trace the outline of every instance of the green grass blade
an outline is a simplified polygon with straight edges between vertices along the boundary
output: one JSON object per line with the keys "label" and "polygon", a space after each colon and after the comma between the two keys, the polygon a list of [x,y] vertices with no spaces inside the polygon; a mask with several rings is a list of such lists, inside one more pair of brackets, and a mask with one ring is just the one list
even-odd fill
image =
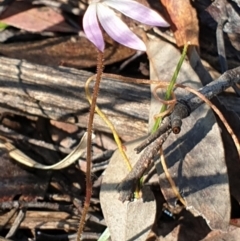
{"label": "green grass blade", "polygon": [[[183,62],[186,56],[188,45],[189,44],[185,44],[184,48],[179,61],[175,70],[172,78],[170,82],[166,92],[165,95],[165,100],[169,100],[175,84],[177,79],[177,77],[181,68]],[[157,130],[161,123],[162,119],[162,117],[159,117],[155,122],[151,132],[153,133]],[[167,109],[167,105],[163,104],[159,113],[161,113],[165,111]]]}

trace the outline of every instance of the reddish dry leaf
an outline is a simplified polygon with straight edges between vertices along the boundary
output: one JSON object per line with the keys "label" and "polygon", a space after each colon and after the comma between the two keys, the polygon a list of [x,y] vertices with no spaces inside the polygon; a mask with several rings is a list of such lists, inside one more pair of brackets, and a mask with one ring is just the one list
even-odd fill
{"label": "reddish dry leaf", "polygon": [[4,12],[0,17],[0,21],[12,26],[29,31],[34,32],[48,31],[69,32],[77,32],[77,30],[68,25],[62,15],[58,13],[49,7],[33,7],[30,3],[26,2],[18,1],[14,1]]}
{"label": "reddish dry leaf", "polygon": [[231,219],[230,222],[231,225],[236,227],[240,227],[240,219],[238,218],[234,219]]}
{"label": "reddish dry leaf", "polygon": [[50,134],[53,141],[56,142],[62,146],[66,148],[71,148],[76,142],[77,141],[72,138],[73,136],[73,135],[77,133],[79,128],[76,125],[68,123],[52,120],[50,120],[50,124],[48,129]]}
{"label": "reddish dry leaf", "polygon": [[76,126],[76,125],[64,122],[62,122],[54,120],[50,120],[50,122],[52,126],[57,128],[58,129],[63,130],[63,131],[68,133],[71,134],[76,133],[78,130],[78,126]]}
{"label": "reddish dry leaf", "polygon": [[161,2],[165,7],[167,11],[168,15],[168,19],[167,19],[170,24],[175,36],[177,44],[180,47],[184,46],[188,41],[190,41],[192,45],[199,46],[199,43],[198,38],[199,32],[198,21],[196,11],[191,5],[189,0],[177,0],[179,1],[173,0],[162,0]]}
{"label": "reddish dry leaf", "polygon": [[[96,49],[94,45],[88,40],[86,38],[77,36],[71,37],[63,37],[49,38],[44,40],[27,42],[21,42],[6,44],[0,44],[0,54],[11,58],[24,59],[30,62],[50,66],[58,66],[60,65],[68,67],[81,68],[87,68],[96,66],[97,61],[96,54]],[[108,38],[106,40],[107,44],[104,53],[105,65],[111,64],[125,59],[133,55],[137,51],[118,44]]]}

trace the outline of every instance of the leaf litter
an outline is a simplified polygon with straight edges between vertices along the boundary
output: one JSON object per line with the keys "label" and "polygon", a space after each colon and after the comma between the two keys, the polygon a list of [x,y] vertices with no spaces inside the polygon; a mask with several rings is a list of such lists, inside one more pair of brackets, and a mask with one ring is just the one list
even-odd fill
{"label": "leaf litter", "polygon": [[53,10],[53,8],[45,6],[41,6],[35,7],[30,3],[22,1],[14,1],[4,12],[0,17],[0,21],[9,25],[25,30],[33,32],[51,31],[66,32],[77,32],[78,30],[74,28],[65,22],[63,15]]}
{"label": "leaf litter", "polygon": [[[187,203],[187,209],[191,210],[196,216],[202,215],[206,220],[209,226],[213,229],[227,230],[230,218],[230,197],[227,170],[225,161],[223,145],[221,139],[220,132],[212,112],[209,107],[203,106],[195,111],[184,121],[182,131],[176,136],[171,136],[164,145],[164,153],[169,171],[179,189],[180,193]],[[173,47],[159,40],[152,41],[148,43],[148,52],[150,60],[150,71],[151,79],[169,80],[177,63],[179,52]],[[195,89],[201,86],[200,81],[189,64],[184,62],[179,76],[177,82],[187,84]],[[162,169],[158,162],[156,166],[159,176],[160,186],[165,197],[169,204],[174,206],[177,200]],[[152,99],[150,117],[155,114],[160,105],[157,101]],[[176,93],[178,97],[185,94],[181,91],[177,89]],[[209,153],[209,147],[213,152],[213,154]],[[157,68],[157,73],[155,72],[156,66],[162,66]],[[150,127],[152,120],[150,119]]]}
{"label": "leaf litter", "polygon": [[[168,167],[173,178],[179,189],[179,193],[187,200],[189,211],[184,209],[185,214],[183,223],[181,220],[176,221],[176,228],[169,230],[167,235],[160,237],[159,240],[180,240],[185,235],[192,240],[219,240],[220,238],[237,240],[239,233],[238,229],[230,228],[228,235],[217,231],[210,231],[205,224],[199,215],[210,221],[210,227],[218,229],[225,229],[229,227],[227,221],[230,217],[230,199],[228,191],[229,187],[223,149],[220,132],[215,122],[212,112],[206,107],[201,107],[190,117],[191,121],[184,120],[183,131],[175,138],[171,137],[172,143],[165,143],[164,149]],[[111,187],[114,197],[108,196],[101,200],[106,221],[111,233],[113,240],[143,240],[153,225],[156,209],[153,208],[156,204],[150,190],[145,190],[148,186],[144,186],[143,195],[149,197],[150,202],[145,202],[140,199],[138,201],[129,203],[127,205],[119,203],[115,188],[117,184],[123,179],[127,172],[126,170],[119,176],[118,163],[125,164],[117,151],[112,158],[109,167],[113,175],[107,169],[103,180],[103,184],[100,197],[104,191],[104,185],[109,188],[108,184],[115,184]],[[198,46],[198,40],[196,36],[198,33],[196,16],[194,11],[187,0],[184,2],[179,2],[184,11],[179,11],[180,15],[177,20],[172,22],[178,27],[175,36],[178,46],[182,46],[191,37],[193,43]],[[149,59],[155,63],[160,73],[156,79],[166,80],[170,80],[179,55],[178,51],[169,48],[167,43],[159,44],[150,43],[153,47],[154,57]],[[237,187],[239,170],[235,168],[237,157],[234,153],[234,148],[232,144],[229,144],[230,140],[224,140],[225,149],[230,148],[225,154],[228,159],[232,161],[228,170],[231,194],[239,201],[239,195]],[[175,207],[177,200],[168,184],[163,172],[160,169],[160,181],[162,189],[167,201]],[[198,88],[200,82],[196,75],[189,65],[185,62],[185,68],[182,69],[183,73],[182,82],[188,82]],[[176,9],[177,3],[170,1],[164,1],[165,6],[169,9],[169,14],[172,20],[176,17],[173,10]],[[133,150],[138,144],[137,143],[132,146],[132,144],[126,144],[127,152],[131,152],[130,157],[133,162],[138,159]],[[226,112],[223,112],[237,123],[239,122],[239,118]],[[188,16],[182,12],[192,12],[195,20],[189,21]],[[151,109],[154,105],[155,111],[159,110],[160,103],[151,103]],[[195,234],[199,231],[203,233],[197,239]],[[184,95],[185,93],[181,91],[177,91],[178,95]],[[148,226],[141,226],[146,219]],[[108,207],[112,201],[114,207]],[[181,149],[180,151],[175,147],[179,145]],[[196,228],[191,231],[188,226]],[[192,215],[191,211],[198,217],[196,218]],[[233,170],[236,174],[230,174]],[[238,134],[238,128],[233,128],[235,129]],[[59,65],[57,62],[52,65]],[[147,218],[142,218],[145,214]],[[140,235],[142,239],[137,239]],[[121,165],[120,169],[125,168]],[[152,113],[149,118],[152,119]],[[192,80],[196,80],[195,84]],[[113,158],[119,161],[114,161]],[[142,230],[146,231],[141,233]]]}
{"label": "leaf litter", "polygon": [[[112,156],[108,166],[104,173],[100,194],[100,200],[103,213],[113,241],[129,240],[146,240],[147,237],[153,225],[155,219],[156,207],[155,199],[153,194],[148,186],[145,186],[142,191],[141,198],[132,202],[126,202],[122,203],[119,199],[119,194],[117,190],[117,186],[119,183],[126,175],[129,171],[126,164],[122,159],[121,153],[117,150]],[[139,155],[135,153],[134,149],[137,145],[143,141],[143,137],[130,143],[125,143],[124,146],[126,149],[126,154],[130,157],[130,161],[132,165],[134,165]]]}

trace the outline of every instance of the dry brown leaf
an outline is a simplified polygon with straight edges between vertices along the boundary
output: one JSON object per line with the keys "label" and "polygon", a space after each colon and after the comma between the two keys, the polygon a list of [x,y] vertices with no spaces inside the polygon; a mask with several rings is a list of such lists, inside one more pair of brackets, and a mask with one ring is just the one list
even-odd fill
{"label": "dry brown leaf", "polygon": [[78,30],[73,28],[65,22],[65,20],[63,16],[52,9],[52,8],[44,6],[40,7],[33,7],[30,3],[21,1],[14,1],[3,13],[0,17],[0,21],[12,26],[29,31],[34,32],[48,31],[69,32],[77,32]]}
{"label": "dry brown leaf", "polygon": [[[0,53],[3,55],[11,58],[24,59],[34,63],[51,66],[57,66],[61,65],[66,67],[83,68],[87,68],[96,66],[97,60],[97,53],[96,49],[93,44],[90,43],[90,41],[83,37],[75,36],[71,37],[60,37],[50,38],[43,40],[27,42],[22,42],[7,44],[0,44]],[[114,63],[125,59],[133,55],[136,51],[123,46],[116,43],[108,38],[106,48],[104,52],[105,65]]]}
{"label": "dry brown leaf", "polygon": [[54,120],[50,120],[50,124],[58,129],[60,129],[67,133],[72,134],[78,131],[78,126],[75,125],[70,123],[62,122]]}
{"label": "dry brown leaf", "polygon": [[180,212],[177,219],[167,222],[162,222],[159,226],[158,232],[159,236],[158,241],[199,241],[206,237],[211,231],[202,217],[195,217],[188,211],[184,209],[180,211]]}
{"label": "dry brown leaf", "polygon": [[[164,144],[163,148],[169,172],[178,188],[180,193],[187,203],[187,208],[196,216],[202,216],[207,222],[212,229],[227,230],[230,218],[230,199],[228,175],[225,161],[224,150],[219,129],[212,111],[206,105],[202,105],[192,113],[188,118],[184,119],[181,132],[177,135],[171,135]],[[177,65],[180,55],[178,49],[169,44],[158,39],[149,41],[148,46],[148,54],[150,61],[150,73],[151,79],[159,79],[165,81],[169,81]],[[198,77],[187,61],[184,61],[180,72],[178,76],[177,82],[197,89],[202,86]],[[161,164],[156,161],[156,166],[159,176],[160,186],[165,198],[171,206],[175,206],[176,196],[171,187],[168,180],[162,170]],[[153,98],[151,104],[150,118],[157,114],[162,105]],[[182,90],[178,90],[174,91],[178,98],[183,98],[187,93]],[[149,122],[154,122],[151,118]]]}
{"label": "dry brown leaf", "polygon": [[184,46],[188,41],[190,41],[192,45],[199,46],[199,42],[198,38],[199,32],[198,21],[196,11],[191,5],[190,1],[188,0],[161,0],[162,4],[164,5],[166,9],[168,14],[168,18],[167,20],[171,25],[171,29],[173,30],[175,37],[177,45],[180,47]]}
{"label": "dry brown leaf", "polygon": [[[100,194],[100,200],[102,209],[106,223],[111,235],[111,240],[116,241],[134,240],[145,241],[154,223],[156,212],[156,202],[152,192],[148,186],[144,186],[142,190],[142,198],[129,202],[122,203],[119,199],[119,194],[117,190],[117,186],[127,174],[129,171],[126,164],[123,159],[122,156],[118,150],[116,150],[112,157],[103,177]],[[130,159],[131,164],[134,165],[138,159],[139,155],[135,153],[134,149],[138,144],[142,142],[144,138],[142,138],[131,142],[124,144],[127,155]]]}
{"label": "dry brown leaf", "polygon": [[227,233],[222,233],[224,232],[218,231],[216,230],[211,232],[203,239],[200,241],[238,241],[240,236],[240,229],[233,226],[230,226],[230,227]]}

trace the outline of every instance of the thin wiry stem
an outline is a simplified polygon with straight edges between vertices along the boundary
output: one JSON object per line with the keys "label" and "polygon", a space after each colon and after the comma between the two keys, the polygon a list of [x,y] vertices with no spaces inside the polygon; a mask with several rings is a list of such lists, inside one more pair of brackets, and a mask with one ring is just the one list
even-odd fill
{"label": "thin wiry stem", "polygon": [[162,145],[160,148],[160,158],[163,169],[165,173],[165,175],[168,180],[175,195],[178,199],[185,207],[187,206],[185,200],[184,200],[179,192],[177,187],[168,170],[168,169],[165,159],[163,152]]}
{"label": "thin wiry stem", "polygon": [[82,215],[80,221],[78,230],[77,235],[77,241],[80,241],[81,235],[83,232],[86,217],[90,203],[90,201],[92,193],[92,189],[91,170],[91,154],[92,140],[93,122],[95,111],[96,104],[102,75],[104,66],[103,65],[103,52],[98,51],[97,71],[96,80],[93,91],[92,99],[92,103],[90,107],[89,118],[88,122],[87,141],[87,156],[86,161],[87,165],[86,172],[86,197],[83,209]]}
{"label": "thin wiry stem", "polygon": [[[97,113],[107,125],[110,129],[112,132],[114,139],[123,158],[124,159],[127,166],[129,170],[129,172],[132,168],[131,164],[124,150],[123,145],[117,132],[114,126],[107,117],[96,104],[95,110]],[[92,99],[89,92],[89,85],[92,80],[97,76],[95,75],[93,75],[86,81],[85,86],[85,90],[86,96],[90,104],[92,103]]]}

